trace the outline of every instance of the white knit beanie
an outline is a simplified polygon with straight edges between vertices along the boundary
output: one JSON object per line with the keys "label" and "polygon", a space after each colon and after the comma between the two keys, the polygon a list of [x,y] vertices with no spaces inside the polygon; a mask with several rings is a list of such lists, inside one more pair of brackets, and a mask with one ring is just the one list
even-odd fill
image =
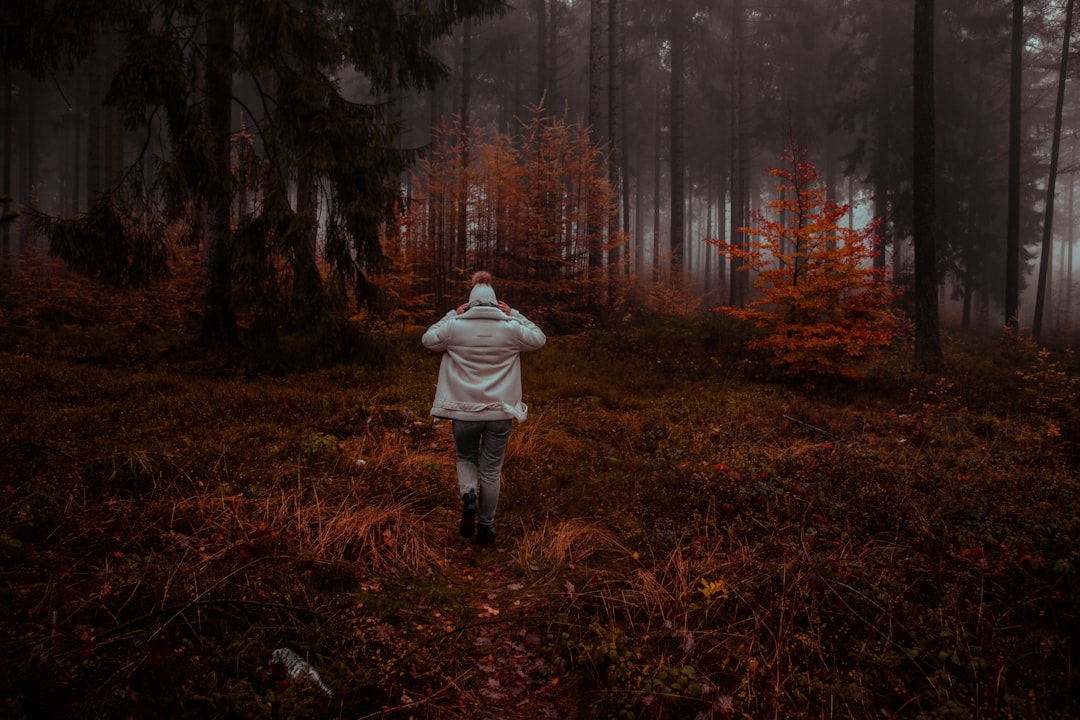
{"label": "white knit beanie", "polygon": [[483,305],[497,306],[498,302],[495,292],[491,285],[483,283],[475,284],[470,292],[469,301],[470,306]]}

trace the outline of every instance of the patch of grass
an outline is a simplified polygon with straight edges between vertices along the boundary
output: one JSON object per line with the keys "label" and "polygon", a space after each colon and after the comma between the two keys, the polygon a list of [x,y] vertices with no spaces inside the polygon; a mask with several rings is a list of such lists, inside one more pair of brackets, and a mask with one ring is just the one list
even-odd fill
{"label": "patch of grass", "polygon": [[611,532],[596,523],[578,519],[571,519],[555,523],[549,518],[541,523],[525,528],[514,550],[516,563],[524,571],[558,574],[581,563],[598,554],[609,553],[626,554],[626,550],[618,542]]}

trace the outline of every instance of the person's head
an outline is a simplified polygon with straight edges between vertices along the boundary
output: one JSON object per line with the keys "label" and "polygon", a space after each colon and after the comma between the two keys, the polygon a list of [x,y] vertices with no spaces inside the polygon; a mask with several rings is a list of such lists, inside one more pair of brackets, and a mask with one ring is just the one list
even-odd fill
{"label": "person's head", "polygon": [[495,292],[491,284],[492,280],[491,273],[484,271],[476,271],[472,277],[472,287],[469,299],[469,306],[473,307],[478,305],[497,306],[498,302]]}

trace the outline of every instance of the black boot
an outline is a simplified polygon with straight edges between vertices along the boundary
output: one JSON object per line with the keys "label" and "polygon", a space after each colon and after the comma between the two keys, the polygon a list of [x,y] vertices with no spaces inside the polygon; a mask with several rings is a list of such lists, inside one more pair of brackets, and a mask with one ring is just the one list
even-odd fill
{"label": "black boot", "polygon": [[468,538],[473,536],[475,529],[476,501],[476,495],[475,491],[470,491],[462,495],[462,511],[459,529],[462,536]]}
{"label": "black boot", "polygon": [[479,524],[477,528],[476,537],[474,541],[476,545],[481,546],[493,544],[496,536],[496,532],[493,525]]}

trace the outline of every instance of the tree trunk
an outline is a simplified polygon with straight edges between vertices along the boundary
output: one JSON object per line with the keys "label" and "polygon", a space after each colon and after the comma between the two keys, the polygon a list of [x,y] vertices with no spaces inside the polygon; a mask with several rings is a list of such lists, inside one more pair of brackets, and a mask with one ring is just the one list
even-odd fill
{"label": "tree trunk", "polygon": [[1005,323],[1015,331],[1019,330],[1020,219],[1020,182],[1022,77],[1023,29],[1024,0],[1013,0],[1010,79],[1008,186],[1005,301]]}
{"label": "tree trunk", "polygon": [[472,25],[471,19],[466,19],[463,23],[463,32],[461,56],[460,116],[461,120],[461,135],[460,140],[463,144],[461,155],[461,185],[457,205],[455,267],[458,274],[458,280],[463,282],[469,268],[467,255],[468,247],[468,207],[471,130],[470,108],[471,102],[471,47]]}
{"label": "tree trunk", "polygon": [[[717,190],[717,229],[718,239],[724,240],[726,235],[727,213],[728,178],[729,178],[728,168],[721,167],[719,173],[719,186]],[[717,265],[716,277],[717,281],[717,297],[721,301],[728,289],[727,260],[727,254],[717,252],[714,248],[712,252],[716,255]]]}
{"label": "tree trunk", "polygon": [[[446,307],[450,301],[445,279],[446,256],[445,249],[445,238],[440,228],[442,203],[430,195],[426,200],[426,234],[433,248],[427,289],[433,294],[436,307]],[[430,138],[426,155],[428,160],[441,155],[444,146],[445,136],[440,132],[443,128],[442,91],[443,84],[428,90]],[[432,54],[438,57],[438,42],[432,45]]]}
{"label": "tree trunk", "polygon": [[655,108],[655,119],[653,197],[652,259],[651,276],[653,282],[659,282],[661,278],[660,270],[661,222],[661,177],[662,147],[661,92],[658,86]]}
{"label": "tree trunk", "polygon": [[93,206],[98,199],[101,192],[101,152],[102,148],[101,131],[101,56],[90,57],[85,89],[85,105],[87,113],[86,162],[86,189],[87,207]]}
{"label": "tree trunk", "polygon": [[[705,172],[705,217],[704,238],[713,238],[713,174],[711,168],[706,167]],[[702,290],[704,298],[708,298],[711,293],[712,273],[712,253],[708,244],[703,242],[703,260],[702,269],[703,277]]]}
{"label": "tree trunk", "polygon": [[[1063,227],[1060,233],[1060,241],[1056,247],[1057,255],[1050,269],[1050,282],[1048,286],[1048,295],[1052,300],[1051,311],[1051,328],[1056,333],[1062,332],[1064,287],[1065,277],[1065,267],[1068,239],[1068,229]],[[1066,206],[1066,220],[1068,221],[1069,212],[1067,201]]]}
{"label": "tree trunk", "polygon": [[984,266],[978,272],[980,282],[977,284],[976,301],[975,323],[977,327],[989,327],[990,323],[990,316],[991,294],[989,287],[989,274]]}
{"label": "tree trunk", "polygon": [[238,343],[237,323],[231,307],[230,256],[228,252],[231,214],[231,198],[229,177],[231,169],[230,154],[232,87],[231,61],[234,33],[232,4],[223,4],[210,15],[207,27],[206,76],[205,82],[207,102],[206,119],[208,132],[212,135],[209,162],[211,177],[206,198],[209,224],[205,232],[203,255],[204,271],[202,340]]}
{"label": "tree trunk", "polygon": [[671,52],[670,121],[669,133],[670,151],[670,230],[669,234],[671,282],[676,289],[683,288],[685,229],[686,179],[685,136],[686,46],[684,31],[684,0],[671,0],[670,34]]}
{"label": "tree trunk", "polygon": [[621,248],[612,241],[619,235],[621,220],[620,203],[623,195],[622,188],[623,181],[622,168],[623,149],[620,135],[621,63],[619,0],[608,0],[608,130],[609,148],[608,159],[609,181],[614,194],[613,211],[609,218],[608,234],[610,247],[608,254],[609,278],[613,291],[610,297],[616,296],[621,278],[620,267]]}
{"label": "tree trunk", "polygon": [[974,270],[976,263],[975,257],[976,253],[974,240],[970,229],[964,236],[962,251],[963,263],[963,270],[960,280],[962,284],[961,290],[962,296],[962,312],[961,327],[966,329],[971,327],[975,279]]}
{"label": "tree trunk", "polygon": [[296,212],[310,224],[295,248],[293,262],[292,314],[290,325],[297,328],[303,328],[315,318],[315,302],[322,290],[322,281],[318,270],[317,259],[318,207],[317,179],[314,171],[309,163],[304,163],[298,169],[296,184]]}
{"label": "tree trunk", "polygon": [[559,68],[558,59],[558,7],[557,0],[547,0],[549,4],[548,21],[548,28],[547,91],[547,107],[554,109],[557,105],[557,88]]}
{"label": "tree trunk", "polygon": [[847,217],[847,228],[850,232],[854,230],[854,218],[855,204],[854,177],[852,173],[847,176],[847,201],[850,207]]}
{"label": "tree trunk", "polygon": [[[631,234],[631,223],[630,156],[627,143],[628,129],[630,127],[628,105],[628,92],[625,74],[625,64],[626,52],[624,36],[620,31],[619,35],[618,56],[619,63],[618,80],[620,98],[619,102],[620,122],[618,142],[621,148],[622,165],[621,170],[622,184],[622,228],[628,241]],[[634,157],[640,161],[640,153]],[[639,161],[635,169],[640,168]]]}
{"label": "tree trunk", "polygon": [[643,143],[638,142],[634,144],[635,171],[634,176],[634,231],[632,235],[634,246],[634,274],[636,285],[640,288],[644,281],[644,246],[645,224],[643,170],[645,166],[643,156]]}
{"label": "tree trunk", "polygon": [[[730,130],[731,134],[730,157],[730,178],[731,212],[729,238],[733,245],[742,246],[744,239],[739,229],[744,226],[742,210],[744,206],[743,194],[745,169],[742,162],[746,156],[743,146],[742,115],[743,88],[742,83],[743,55],[742,49],[743,37],[743,0],[734,0],[732,7],[731,77]],[[744,263],[740,258],[732,256],[730,261],[729,304],[734,307],[742,307],[746,302]]]}
{"label": "tree trunk", "polygon": [[82,191],[83,171],[82,161],[83,157],[82,148],[83,137],[82,126],[82,112],[77,99],[72,115],[72,123],[74,135],[73,143],[71,176],[72,181],[70,214],[75,215],[79,213]]}
{"label": "tree trunk", "polygon": [[[13,197],[14,192],[11,183],[13,159],[13,106],[12,79],[11,72],[5,62],[1,78],[4,84],[3,93],[4,98],[3,141],[4,155],[3,178],[3,186],[0,190],[0,195],[7,197]],[[2,249],[2,257],[5,261],[9,256],[11,241],[11,222],[0,223],[0,249]],[[2,213],[6,214],[12,209],[10,200],[5,200],[2,205]]]}
{"label": "tree trunk", "polygon": [[[694,227],[695,209],[694,177],[692,171],[687,168],[683,172],[684,177],[683,230],[683,270],[681,274],[684,290],[688,295],[693,293],[693,286],[698,270],[696,249],[692,239],[695,235]],[[684,168],[686,167],[684,156]]]}
{"label": "tree trunk", "polygon": [[[603,86],[607,70],[607,30],[605,0],[590,0],[589,72],[588,120],[592,143],[603,145],[605,95]],[[606,222],[597,213],[596,203],[586,198],[587,270],[591,310],[598,311],[602,294],[603,238]]]}
{"label": "tree trunk", "polygon": [[1063,240],[1067,247],[1067,259],[1063,264],[1064,277],[1063,281],[1064,293],[1064,298],[1062,302],[1064,307],[1062,322],[1064,331],[1071,331],[1071,317],[1074,247],[1075,243],[1074,232],[1075,174],[1069,173],[1069,198],[1067,214],[1067,221]]}
{"label": "tree trunk", "polygon": [[[104,108],[104,121],[105,136],[104,140],[105,156],[105,166],[104,164],[106,191],[113,191],[119,184],[124,172],[124,155],[123,151],[124,133],[122,112],[119,108],[111,105]],[[103,62],[108,62],[108,74],[112,74],[121,62],[121,44],[120,39],[116,33],[109,33],[104,48]]]}
{"label": "tree trunk", "polygon": [[[22,89],[21,96],[25,131],[23,137],[23,160],[21,164],[21,180],[19,184],[22,202],[31,207],[41,209],[41,199],[38,195],[39,173],[39,129],[38,106],[39,86],[35,83],[28,83]],[[36,236],[32,223],[25,225],[19,239],[20,250],[36,244]]]}
{"label": "tree trunk", "polygon": [[1047,292],[1047,281],[1052,249],[1052,228],[1063,111],[1069,56],[1069,47],[1074,6],[1074,0],[1068,0],[1064,25],[1064,36],[1060,61],[1058,82],[1051,151],[1040,262],[1032,334],[1037,343],[1041,338],[1042,324]]}
{"label": "tree trunk", "polygon": [[547,0],[534,0],[534,5],[537,21],[537,89],[535,102],[539,104],[544,103],[549,83],[548,52],[548,25]]}
{"label": "tree trunk", "polygon": [[915,0],[914,25],[914,66],[913,71],[914,99],[914,142],[913,173],[914,217],[913,234],[915,255],[914,266],[914,292],[915,358],[917,366],[928,371],[940,370],[943,362],[939,331],[937,288],[937,260],[935,236],[935,204],[936,182],[935,155],[934,45],[934,0]]}
{"label": "tree trunk", "polygon": [[889,215],[888,168],[889,139],[886,121],[889,111],[883,98],[879,104],[876,120],[876,144],[872,163],[874,216],[879,223],[877,235],[878,239],[874,261],[874,267],[883,268],[887,265],[888,233],[890,221]]}

